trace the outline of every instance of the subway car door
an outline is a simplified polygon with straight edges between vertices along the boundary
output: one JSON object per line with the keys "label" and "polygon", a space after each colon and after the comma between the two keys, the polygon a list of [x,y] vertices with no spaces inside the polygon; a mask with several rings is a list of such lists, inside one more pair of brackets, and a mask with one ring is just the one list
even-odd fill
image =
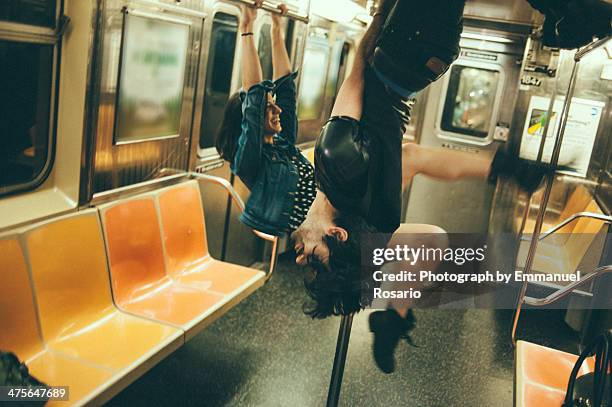
{"label": "subway car door", "polygon": [[[462,50],[461,55],[441,80],[430,87],[425,104],[423,123],[416,138],[420,144],[491,157],[507,136],[512,116],[512,109],[516,98],[519,66],[523,46],[521,41],[512,47],[483,39],[478,40],[462,38],[461,44]],[[409,194],[405,221],[436,224],[450,232],[481,233],[488,229],[488,221],[494,188],[482,180],[464,180],[449,182],[441,181],[419,175],[413,180]]]}

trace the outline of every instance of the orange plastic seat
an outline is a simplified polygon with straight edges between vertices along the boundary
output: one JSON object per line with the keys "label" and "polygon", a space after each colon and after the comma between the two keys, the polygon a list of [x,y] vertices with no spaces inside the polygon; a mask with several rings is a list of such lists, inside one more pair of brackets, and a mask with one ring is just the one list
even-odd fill
{"label": "orange plastic seat", "polygon": [[0,239],[0,268],[3,272],[0,298],[0,321],[2,321],[2,329],[0,329],[0,349],[14,352],[22,360],[30,359],[39,353],[44,351],[38,328],[37,317],[28,274],[27,267],[17,235]]}
{"label": "orange plastic seat", "polygon": [[174,279],[185,285],[194,286],[231,297],[238,295],[247,294],[263,284],[265,277],[265,273],[253,269],[216,260],[211,257],[208,250],[203,208],[201,203],[199,187],[195,180],[175,186],[160,191],[158,196],[159,200],[162,229],[167,260],[168,274]]}
{"label": "orange plastic seat", "polygon": [[526,406],[543,407],[550,406],[559,407],[563,404],[565,397],[565,390],[543,387],[532,382],[525,382],[523,393],[524,395],[523,404],[517,403],[517,406]]}
{"label": "orange plastic seat", "polygon": [[45,383],[51,385],[70,387],[70,402],[62,402],[48,403],[48,405],[61,404],[80,404],[91,400],[101,392],[100,388],[112,378],[113,373],[107,369],[94,366],[88,363],[61,355],[49,350],[43,342],[39,331],[35,305],[26,263],[17,236],[0,238],[0,269],[5,271],[2,276],[3,283],[0,287],[0,318],[2,325],[0,332],[0,350],[13,352],[27,365],[31,374]]}
{"label": "orange plastic seat", "polygon": [[[558,223],[568,218],[572,215],[579,212],[588,211],[588,206],[592,200],[592,196],[584,186],[578,185],[571,194],[558,218],[553,222],[545,220],[542,226],[542,233],[553,227]],[[524,232],[526,234],[533,233],[535,226],[535,218],[531,217],[526,221]],[[570,223],[559,230],[557,233],[562,234],[567,234],[572,233],[576,223]]]}
{"label": "orange plastic seat", "polygon": [[183,344],[183,332],[171,326],[157,323],[120,312],[113,304],[103,240],[97,210],[88,210],[81,213],[53,220],[34,227],[25,233],[25,240],[31,265],[33,283],[36,291],[43,339],[51,349],[69,357],[84,360],[112,371],[119,377],[145,362],[150,367],[152,362],[158,361]]}
{"label": "orange plastic seat", "polygon": [[[538,272],[553,273],[574,273],[596,236],[604,226],[604,222],[600,220],[585,217],[576,220],[538,243],[536,254],[533,265],[533,270]],[[520,247],[518,257],[519,261],[518,265],[522,267],[525,263],[530,242],[528,241],[522,241]],[[582,210],[586,212],[597,213],[602,213],[596,201],[593,200]],[[571,230],[564,234],[568,225],[572,225]]]}
{"label": "orange plastic seat", "polygon": [[[515,381],[516,385],[516,407],[559,407],[563,402],[571,372],[579,356],[524,341],[518,341],[516,349]],[[582,367],[578,376],[591,372],[594,365],[591,357]]]}
{"label": "orange plastic seat", "polygon": [[171,324],[191,332],[204,326],[205,319],[221,302],[224,296],[194,287],[183,285],[171,279],[165,272],[164,257],[155,203],[152,194],[134,199],[106,205],[101,208],[108,249],[112,283],[115,299],[119,308],[136,315]]}

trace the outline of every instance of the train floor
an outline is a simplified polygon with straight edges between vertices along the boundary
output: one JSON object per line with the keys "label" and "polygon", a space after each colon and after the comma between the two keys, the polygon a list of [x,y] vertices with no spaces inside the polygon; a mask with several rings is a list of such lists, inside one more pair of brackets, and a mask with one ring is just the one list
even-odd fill
{"label": "train floor", "polygon": [[[312,320],[302,313],[302,304],[306,298],[300,270],[294,266],[292,256],[282,256],[272,280],[110,401],[109,406],[324,406],[326,398],[340,319]],[[401,342],[396,353],[397,370],[388,376],[377,369],[371,353],[372,335],[367,328],[367,311],[355,316],[340,401],[341,406],[512,406],[513,382],[513,349],[510,343],[511,310],[416,310],[417,326],[412,335],[418,349]],[[572,352],[577,351],[577,335],[563,323],[563,311],[526,311],[521,322],[521,338]]]}

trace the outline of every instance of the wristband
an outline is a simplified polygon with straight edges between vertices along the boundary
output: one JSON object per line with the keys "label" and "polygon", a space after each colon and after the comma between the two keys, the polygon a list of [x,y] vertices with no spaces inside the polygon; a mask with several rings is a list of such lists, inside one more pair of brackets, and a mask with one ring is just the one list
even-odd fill
{"label": "wristband", "polygon": [[243,37],[248,36],[252,36],[253,34],[253,32],[245,32],[247,33],[242,33],[241,36]]}

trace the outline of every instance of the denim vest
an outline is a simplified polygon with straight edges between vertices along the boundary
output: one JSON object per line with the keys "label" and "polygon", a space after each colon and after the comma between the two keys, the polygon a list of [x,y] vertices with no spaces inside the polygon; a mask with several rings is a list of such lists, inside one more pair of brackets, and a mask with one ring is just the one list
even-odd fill
{"label": "denim vest", "polygon": [[[294,198],[299,180],[299,176],[296,166],[291,162],[291,157],[297,154],[301,161],[309,163],[295,145],[297,130],[295,73],[291,73],[279,79],[275,82],[265,81],[255,85],[246,92],[241,92],[242,108],[242,128],[235,156],[230,168],[247,186],[252,191],[240,220],[248,226],[265,233],[279,236],[286,232],[293,209]],[[264,122],[268,92],[274,92],[276,96],[276,103],[282,110],[280,117],[282,131],[273,137],[273,144],[264,143]]]}

